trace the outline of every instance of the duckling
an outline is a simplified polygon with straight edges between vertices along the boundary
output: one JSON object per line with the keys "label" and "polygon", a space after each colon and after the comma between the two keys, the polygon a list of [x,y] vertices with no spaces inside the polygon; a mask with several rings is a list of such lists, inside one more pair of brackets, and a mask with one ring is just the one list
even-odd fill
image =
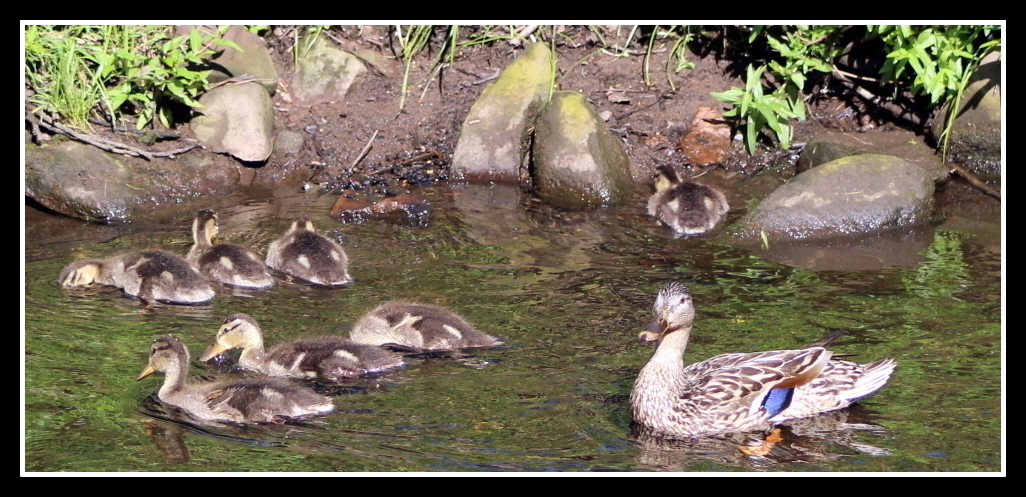
{"label": "duckling", "polygon": [[83,286],[96,283],[123,288],[125,292],[143,300],[149,309],[158,301],[175,304],[196,304],[210,301],[216,295],[208,280],[199,274],[184,260],[174,254],[157,250],[126,253],[104,260],[85,260],[73,262],[64,268],[57,279],[63,287]]}
{"label": "duckling", "polygon": [[648,214],[669,226],[677,233],[691,235],[704,233],[715,227],[725,216],[729,209],[725,195],[715,188],[701,184],[682,181],[672,167],[663,165],[658,167],[658,173],[655,179],[655,192],[650,198],[648,204]]}
{"label": "duckling", "polygon": [[348,272],[348,258],[340,245],[315,231],[311,220],[306,217],[299,217],[292,224],[290,229],[279,239],[271,243],[266,260],[268,266],[314,284],[325,286],[337,286],[349,284],[353,280]]}
{"label": "duckling", "polygon": [[644,341],[658,341],[656,352],[640,372],[632,390],[630,400],[634,421],[645,427],[666,435],[689,438],[764,430],[779,422],[807,417],[842,408],[877,391],[887,383],[896,366],[895,360],[888,358],[865,364],[836,359],[825,347],[836,334],[800,349],[723,354],[685,366],[682,360],[694,322],[695,310],[689,287],[677,282],[669,282],[659,293],[653,308],[653,322],[638,337]]}
{"label": "duckling", "polygon": [[503,341],[481,332],[459,315],[445,308],[417,303],[392,301],[383,304],[363,316],[354,326],[349,336],[354,342],[376,345],[394,345],[419,351],[432,351],[501,346]]}
{"label": "duckling", "polygon": [[230,285],[253,288],[267,288],[273,286],[274,280],[268,273],[266,265],[255,252],[244,246],[225,243],[214,244],[213,240],[218,234],[217,214],[210,210],[203,210],[198,212],[192,226],[194,244],[187,255],[186,260],[199,272],[211,280]]}
{"label": "duckling", "polygon": [[159,400],[183,409],[200,420],[236,423],[284,423],[290,419],[330,413],[335,409],[332,400],[309,389],[286,380],[270,378],[252,378],[228,380],[209,383],[188,383],[189,351],[175,336],[169,334],[156,339],[152,344],[148,363],[137,378],[137,382],[155,372],[164,372],[166,377],[158,393]]}
{"label": "duckling", "polygon": [[404,363],[400,355],[375,346],[356,343],[343,337],[331,336],[290,341],[277,346],[269,352],[265,352],[261,330],[256,321],[248,314],[238,313],[227,318],[216,335],[213,343],[199,359],[204,362],[229,349],[243,348],[239,363],[243,368],[259,371],[267,375],[306,379],[316,379],[323,382],[336,383],[343,379],[402,367]]}

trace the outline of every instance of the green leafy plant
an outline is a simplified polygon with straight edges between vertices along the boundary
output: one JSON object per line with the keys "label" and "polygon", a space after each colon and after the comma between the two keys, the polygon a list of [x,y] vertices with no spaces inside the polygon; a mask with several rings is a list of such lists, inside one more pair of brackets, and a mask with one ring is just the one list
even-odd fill
{"label": "green leafy plant", "polygon": [[781,86],[768,95],[764,93],[761,77],[766,68],[749,65],[746,76],[746,89],[734,87],[725,92],[713,93],[714,98],[734,106],[723,115],[745,121],[745,141],[747,150],[751,153],[756,149],[758,135],[763,127],[770,127],[783,148],[789,148],[792,134],[790,119],[805,120],[805,108],[799,94],[794,91],[794,86]]}
{"label": "green leafy plant", "polygon": [[171,124],[171,109],[166,102],[173,101],[192,107],[201,106],[196,99],[207,87],[208,71],[198,71],[191,68],[204,64],[204,58],[217,52],[215,47],[229,46],[241,50],[235,43],[220,38],[228,26],[209,33],[197,27],[184,35],[169,37],[170,27],[125,25],[111,26],[35,26],[26,26],[26,80],[33,94],[29,101],[36,105],[36,112],[46,112],[78,129],[90,130],[89,119],[96,115],[104,116],[108,122],[120,121],[131,115],[136,116],[136,128],[141,129],[158,118],[165,127]]}
{"label": "green leafy plant", "polygon": [[[929,95],[931,104],[937,105],[950,102],[945,128],[942,134],[942,151],[946,161],[950,134],[957,113],[960,109],[962,96],[969,81],[986,53],[1000,46],[1000,40],[979,41],[989,38],[1000,26],[974,26],[970,25],[934,26],[878,25],[868,27],[868,31],[879,35],[889,50],[880,74],[884,80],[895,82],[894,91],[906,86],[915,94]],[[911,73],[911,82],[907,81]]]}
{"label": "green leafy plant", "polygon": [[[823,81],[819,75],[840,74],[835,63],[852,44],[879,37],[885,45],[886,57],[878,79],[860,74],[860,79],[877,81],[894,96],[906,90],[916,95],[928,95],[933,106],[959,101],[969,79],[985,53],[1000,44],[1000,40],[988,40],[999,26],[867,26],[862,36],[850,36],[853,26],[816,25],[738,27],[742,32],[750,30],[743,43],[734,38],[725,38],[735,48],[743,46],[742,51],[751,57],[755,44],[764,43],[767,49],[764,65],[758,69],[748,68],[745,89],[736,88],[712,95],[717,99],[736,106],[725,114],[745,125],[746,148],[750,153],[754,152],[757,136],[768,126],[783,148],[789,146],[791,129],[789,123],[791,119],[805,119],[804,100],[813,86]],[[943,136],[946,151],[951,121]],[[763,91],[763,79],[773,91]],[[953,104],[951,113],[959,106]],[[755,76],[761,81],[752,82]]]}

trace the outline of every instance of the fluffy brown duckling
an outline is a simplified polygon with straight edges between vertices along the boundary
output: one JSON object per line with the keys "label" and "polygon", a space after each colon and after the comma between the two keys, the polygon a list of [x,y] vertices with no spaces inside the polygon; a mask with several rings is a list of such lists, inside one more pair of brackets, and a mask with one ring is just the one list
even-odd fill
{"label": "fluffy brown duckling", "polygon": [[655,192],[650,198],[648,204],[648,213],[680,234],[691,235],[704,233],[714,228],[725,216],[729,209],[725,195],[715,188],[702,184],[682,181],[672,167],[664,165],[658,167],[658,173],[655,179]]}
{"label": "fluffy brown duckling", "polygon": [[365,314],[354,326],[350,334],[351,339],[356,342],[374,345],[393,345],[417,351],[429,351],[452,350],[498,346],[504,343],[499,339],[481,332],[463,318],[452,311],[442,307],[422,304],[397,301],[390,301]]}
{"label": "fluffy brown duckling", "polygon": [[284,235],[269,246],[266,262],[268,266],[313,284],[325,286],[339,286],[348,284],[353,281],[348,271],[348,257],[340,245],[315,231],[311,219],[301,216],[293,222],[290,229]]}
{"label": "fluffy brown duckling", "polygon": [[225,243],[213,243],[218,233],[218,215],[212,210],[203,210],[198,212],[192,226],[194,244],[187,255],[186,260],[199,272],[211,280],[234,286],[253,288],[267,288],[273,286],[274,280],[270,275],[264,262],[254,251],[244,246]]}
{"label": "fluffy brown duckling", "polygon": [[137,382],[155,372],[165,372],[165,380],[158,393],[158,398],[165,403],[179,407],[200,420],[246,424],[253,423],[283,423],[291,419],[330,413],[335,409],[332,400],[305,387],[283,379],[267,378],[252,378],[227,380],[209,383],[188,383],[189,351],[174,335],[165,335],[155,340],[152,344],[148,363],[138,376]]}
{"label": "fluffy brown duckling", "polygon": [[151,308],[157,301],[175,304],[196,304],[210,301],[216,295],[208,280],[199,274],[183,259],[173,254],[157,250],[128,253],[103,260],[83,260],[74,262],[65,267],[60,274],[58,281],[63,287],[83,286],[95,283],[123,288],[126,293],[141,299]]}
{"label": "fluffy brown duckling", "polygon": [[346,338],[335,336],[295,340],[279,345],[265,353],[261,329],[255,319],[246,314],[238,313],[227,318],[214,338],[214,342],[199,359],[205,362],[227,350],[235,348],[243,348],[238,364],[244,368],[258,371],[271,376],[281,376],[304,379],[315,379],[322,382],[335,383],[344,379],[399,368],[404,365],[403,358],[399,355],[376,346],[360,344]]}

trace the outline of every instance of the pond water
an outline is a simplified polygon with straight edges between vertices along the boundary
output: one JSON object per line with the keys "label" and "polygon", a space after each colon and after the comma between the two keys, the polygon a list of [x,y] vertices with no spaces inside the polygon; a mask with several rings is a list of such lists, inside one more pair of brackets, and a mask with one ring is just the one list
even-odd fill
{"label": "pond water", "polygon": [[[741,249],[702,238],[675,238],[643,215],[643,198],[626,207],[587,214],[546,215],[526,207],[515,189],[480,186],[426,189],[434,209],[429,223],[396,223],[377,220],[342,225],[327,216],[333,198],[313,195],[247,201],[219,210],[222,239],[263,249],[299,215],[311,215],[317,228],[340,239],[350,258],[354,285],[334,291],[285,282],[266,292],[223,289],[209,306],[158,306],[150,313],[139,312],[140,302],[113,288],[60,289],[55,280],[61,268],[72,260],[158,246],[184,255],[190,245],[190,212],[163,223],[105,227],[72,222],[66,235],[30,233],[25,245],[25,471],[576,471],[1001,471],[1002,357],[1000,231],[945,226],[886,241],[884,253],[911,246],[915,255],[901,265],[841,270],[791,261],[803,248]],[[246,311],[262,324],[269,346],[290,338],[347,332],[358,316],[391,298],[449,306],[507,345],[461,357],[413,357],[405,370],[331,389],[338,412],[294,425],[249,427],[197,426],[179,422],[153,398],[163,375],[136,381],[154,337],[173,332],[192,350],[192,375],[225,374],[195,361],[227,315]],[[849,331],[831,347],[864,363],[893,356],[899,367],[887,386],[852,409],[816,420],[817,426],[786,428],[782,441],[762,455],[742,455],[737,441],[667,442],[631,432],[628,398],[635,375],[653,352],[653,345],[637,342],[658,289],[673,278],[690,284],[699,314],[686,358],[689,363],[722,353],[800,347],[840,328]]]}

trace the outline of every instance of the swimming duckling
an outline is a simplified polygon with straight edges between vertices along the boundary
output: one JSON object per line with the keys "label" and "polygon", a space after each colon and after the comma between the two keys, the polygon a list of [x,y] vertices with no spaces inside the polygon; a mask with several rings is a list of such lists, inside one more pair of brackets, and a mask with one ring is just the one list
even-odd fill
{"label": "swimming duckling", "polygon": [[479,331],[462,317],[445,308],[423,304],[394,301],[383,304],[363,316],[354,326],[349,337],[356,342],[374,345],[394,345],[419,351],[451,350],[469,348],[490,347],[502,345],[502,341]]}
{"label": "swimming duckling", "polygon": [[729,209],[725,195],[715,188],[701,184],[682,181],[672,167],[663,165],[658,167],[658,173],[655,179],[655,192],[650,198],[648,204],[648,214],[669,226],[678,233],[689,235],[700,234],[710,230],[722,220]]}
{"label": "swimming duckling", "polygon": [[314,284],[326,286],[336,286],[345,285],[353,281],[348,272],[348,258],[340,245],[315,231],[311,219],[301,216],[293,222],[289,231],[270,245],[266,260],[268,266]]}
{"label": "swimming duckling", "polygon": [[290,419],[329,413],[335,409],[332,400],[307,388],[283,379],[265,378],[234,379],[209,383],[188,383],[189,351],[174,335],[164,335],[153,342],[147,366],[143,369],[137,379],[139,381],[155,372],[165,372],[165,380],[158,393],[159,400],[183,409],[193,416],[202,420],[239,423],[284,423]]}
{"label": "swimming duckling", "polygon": [[215,337],[215,341],[199,359],[204,362],[229,349],[243,348],[239,363],[243,368],[256,370],[268,375],[317,380],[334,383],[344,379],[402,367],[404,363],[401,356],[376,346],[356,343],[343,337],[331,336],[290,341],[277,346],[269,352],[265,352],[261,330],[256,321],[247,314],[238,313],[226,318]]}
{"label": "swimming duckling", "polygon": [[884,359],[867,364],[835,359],[825,347],[836,335],[801,349],[723,354],[685,366],[682,360],[695,319],[695,310],[689,287],[677,282],[670,282],[660,291],[653,308],[653,322],[638,337],[644,341],[659,341],[656,351],[638,375],[630,397],[633,419],[642,426],[663,434],[689,438],[733,432],[756,431],[769,428],[775,423],[844,408],[852,403],[877,391],[886,384],[896,365],[894,359]]}
{"label": "swimming duckling", "polygon": [[214,244],[213,240],[218,234],[217,214],[210,210],[203,210],[198,212],[192,226],[194,244],[187,255],[186,260],[199,272],[214,281],[236,286],[254,288],[268,288],[274,284],[274,279],[268,274],[266,265],[254,251],[244,246],[225,243]]}
{"label": "swimming duckling", "polygon": [[213,299],[215,293],[208,280],[199,274],[184,260],[173,254],[157,250],[127,253],[104,260],[83,260],[74,262],[65,267],[60,274],[58,281],[63,287],[82,286],[96,283],[123,288],[126,293],[139,298],[147,303],[147,308],[151,307],[158,301],[175,304],[192,304],[203,303]]}

